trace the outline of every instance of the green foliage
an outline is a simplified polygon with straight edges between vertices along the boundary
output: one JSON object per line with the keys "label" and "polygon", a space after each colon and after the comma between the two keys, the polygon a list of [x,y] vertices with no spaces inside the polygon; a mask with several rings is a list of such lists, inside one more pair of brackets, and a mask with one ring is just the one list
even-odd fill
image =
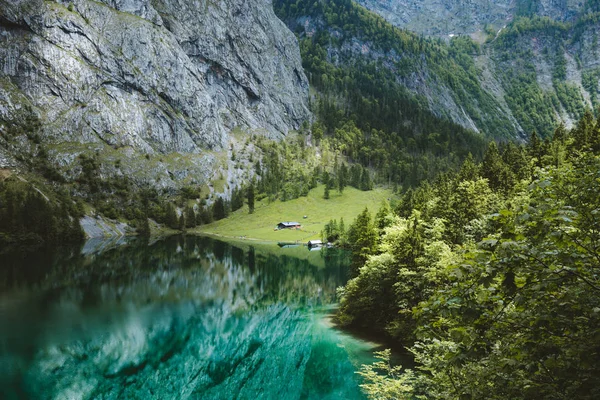
{"label": "green foliage", "polygon": [[197,217],[195,211],[193,207],[188,205],[185,209],[184,216],[185,214],[185,228],[190,229],[191,229],[197,226]]}
{"label": "green foliage", "polygon": [[361,384],[361,387],[369,398],[381,400],[408,400],[426,398],[426,396],[416,396],[415,387],[417,380],[412,370],[408,370],[402,371],[402,366],[393,366],[391,362],[391,353],[389,349],[375,353],[375,356],[380,360],[371,365],[364,365],[358,373],[363,379],[365,383]]}
{"label": "green foliage", "polygon": [[232,212],[237,210],[243,207],[244,203],[244,195],[246,191],[243,187],[239,187],[232,190],[231,201],[231,210]]}
{"label": "green foliage", "polygon": [[247,202],[249,211],[249,215],[254,213],[255,203],[255,181],[253,180],[247,189]]}
{"label": "green foliage", "polygon": [[592,102],[592,106],[596,109],[600,105],[598,97],[599,90],[600,72],[600,68],[595,68],[595,69],[583,71],[582,74],[582,84],[583,86],[589,94]]}
{"label": "green foliage", "polygon": [[350,226],[348,230],[348,242],[353,255],[352,258],[352,274],[357,276],[359,267],[364,264],[368,256],[374,253],[377,240],[377,233],[370,214],[367,207],[357,216],[355,220]]}
{"label": "green foliage", "polygon": [[168,227],[172,229],[179,229],[179,219],[177,213],[176,207],[173,204],[169,203],[166,209],[165,222]]}
{"label": "green foliage", "polygon": [[220,220],[227,217],[228,213],[227,206],[225,200],[221,197],[217,197],[212,207],[212,219],[216,221]]}
{"label": "green foliage", "polygon": [[0,243],[2,247],[12,244],[25,243],[32,245],[49,245],[64,242],[75,242],[83,240],[83,233],[79,225],[80,211],[66,193],[60,191],[56,192],[50,189],[44,194],[34,185],[14,177],[10,177],[0,182]]}
{"label": "green foliage", "polygon": [[[395,183],[406,186],[412,185],[459,164],[459,160],[470,152],[479,156],[483,153],[485,141],[482,137],[430,112],[427,100],[409,93],[401,83],[405,79],[413,79],[414,70],[431,70],[438,80],[451,87],[457,103],[463,104],[470,116],[488,131],[509,136],[509,131],[497,132],[508,125],[500,117],[494,100],[480,89],[477,70],[471,56],[479,52],[478,46],[467,38],[457,38],[448,46],[440,41],[428,40],[392,26],[381,18],[350,1],[316,1],[301,0],[292,4],[280,0],[274,2],[275,11],[292,29],[299,33],[303,63],[311,84],[318,92],[313,108],[320,122],[313,130],[315,137],[331,136],[334,147],[338,147],[347,158],[377,172],[376,182]],[[343,51],[343,45],[356,39],[369,44],[369,50],[363,55]],[[324,23],[316,25],[316,32],[308,33],[298,20],[306,16]],[[370,52],[385,55],[381,60],[371,56]],[[335,60],[328,57],[332,52],[339,55]]]}
{"label": "green foliage", "polygon": [[506,192],[511,190],[514,186],[515,182],[515,177],[510,168],[504,161],[501,156],[497,146],[495,142],[491,142],[484,156],[481,169],[481,173],[482,177],[487,179],[489,185],[493,190],[504,191]]}
{"label": "green foliage", "polygon": [[148,218],[143,218],[139,220],[138,220],[135,225],[136,231],[139,236],[147,238],[151,235],[151,230]]}
{"label": "green foliage", "polygon": [[330,177],[329,173],[326,171],[324,171],[322,180],[324,185],[324,193],[323,198],[327,200],[328,199],[330,198],[330,190],[332,185],[331,183],[332,179]]}
{"label": "green foliage", "polygon": [[[316,187],[317,181],[321,176],[321,171],[327,172],[328,176],[332,171],[333,162],[338,156],[340,152],[333,148],[328,140],[321,140],[320,147],[321,157],[317,157],[317,148],[304,146],[305,137],[299,135],[296,140],[291,140],[287,142],[276,142],[262,138],[258,139],[257,146],[262,150],[263,156],[259,174],[261,178],[256,185],[257,191],[266,195],[270,201],[276,200],[287,201],[306,196],[312,188]],[[329,191],[335,186],[334,176],[329,183]]]}
{"label": "green foliage", "polygon": [[[542,141],[534,134],[527,149],[512,144],[501,147],[491,143],[481,167],[466,159],[459,173],[440,176],[436,181],[406,192],[395,209],[401,213],[384,230],[383,238],[358,267],[359,274],[340,290],[340,323],[375,328],[408,345],[417,363],[416,370],[401,374],[386,362],[364,370],[365,392],[372,398],[403,398],[538,399],[594,399],[600,395],[600,370],[596,361],[600,335],[600,218],[600,148],[594,147],[600,123],[588,111],[571,132],[559,126],[551,140]],[[511,173],[513,184],[509,191],[498,176]],[[383,374],[373,373],[378,368]]]}
{"label": "green foliage", "polygon": [[524,72],[522,72],[518,75],[507,75],[505,79],[507,83],[507,91],[506,100],[513,113],[520,124],[526,131],[530,132],[534,130],[541,132],[546,136],[556,123],[555,108],[559,106],[559,101],[554,93],[544,92],[537,83],[535,71],[532,70],[532,65]]}
{"label": "green foliage", "polygon": [[585,101],[580,91],[578,86],[570,83],[554,81],[554,85],[555,91],[561,103],[571,118],[578,119],[582,117],[585,111]]}
{"label": "green foliage", "polygon": [[381,205],[375,217],[374,223],[380,237],[385,233],[385,229],[394,223],[392,211],[389,202],[386,200],[384,200]]}

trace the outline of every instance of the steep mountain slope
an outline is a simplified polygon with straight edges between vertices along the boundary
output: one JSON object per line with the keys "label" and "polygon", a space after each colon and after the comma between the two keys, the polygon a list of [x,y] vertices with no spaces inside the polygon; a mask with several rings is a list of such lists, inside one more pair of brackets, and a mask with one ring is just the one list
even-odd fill
{"label": "steep mountain slope", "polygon": [[533,15],[546,16],[556,20],[565,21],[574,19],[580,11],[587,7],[590,1],[572,0],[555,1],[551,0],[471,0],[467,1],[449,0],[440,1],[430,0],[421,1],[411,0],[357,0],[358,3],[379,14],[395,25],[419,33],[436,36],[444,36],[454,34],[472,34],[483,30],[487,27],[491,29],[498,29],[506,25],[517,15]]}
{"label": "steep mountain slope", "polygon": [[[390,75],[385,87],[377,90],[386,90],[390,86],[399,86],[410,95],[406,100],[426,108],[435,117],[449,120],[467,129],[488,134],[496,137],[513,138],[523,132],[502,97],[491,91],[485,89],[485,78],[475,64],[473,56],[480,53],[480,47],[465,40],[457,40],[449,45],[437,40],[426,39],[411,32],[394,27],[375,14],[349,0],[339,1],[326,0],[315,2],[304,0],[292,3],[285,0],[276,0],[274,4],[277,14],[300,36],[303,53],[303,63],[314,84],[320,86],[323,74],[330,78],[331,73],[318,64],[325,63],[335,67],[368,72],[368,76]],[[398,117],[400,125],[406,117]],[[376,98],[381,101],[381,95]]]}
{"label": "steep mountain slope", "polygon": [[562,23],[545,18],[521,18],[516,20],[495,39],[485,46],[487,57],[482,57],[479,61],[494,70],[506,93],[506,100],[511,110],[523,128],[528,132],[534,130],[547,136],[559,122],[563,122],[567,127],[571,127],[575,121],[582,117],[585,109],[598,107],[599,57],[598,35],[600,31],[597,14],[593,13],[582,17],[572,23]]}
{"label": "steep mountain slope", "polygon": [[[549,136],[561,121],[568,127],[583,114],[584,109],[598,107],[598,68],[600,5],[593,1],[585,2],[508,1],[504,2],[401,2],[303,1],[291,2],[280,0],[275,2],[277,12],[301,38],[325,50],[322,57],[335,66],[353,68],[360,64],[371,64],[380,74],[386,73],[424,105],[437,117],[446,118],[466,128],[486,133],[494,137],[524,137],[535,130],[544,136]],[[384,17],[398,26],[390,25],[377,15],[361,7],[358,3],[374,8]],[[303,54],[305,68],[311,73],[314,63]],[[411,29],[423,34],[446,36],[446,39],[417,36]],[[459,20],[464,29],[453,26]],[[311,75],[313,81],[318,81],[318,75]],[[494,20],[504,21],[494,27]],[[403,23],[398,16],[407,16]],[[471,35],[450,34],[457,32]]]}
{"label": "steep mountain slope", "polygon": [[[53,144],[75,143],[70,149],[54,148],[52,154],[61,164],[67,164],[82,150],[76,144],[92,145],[102,154],[107,145],[110,149],[127,149],[124,164],[136,154],[167,154],[175,152],[197,154],[205,165],[195,171],[199,181],[208,174],[212,161],[202,156],[210,149],[220,150],[227,144],[229,131],[236,127],[258,130],[271,137],[280,137],[310,118],[308,107],[308,82],[303,72],[296,39],[274,14],[268,0],[243,1],[239,0],[183,2],[156,0],[94,1],[90,0],[60,1],[25,0],[19,1],[0,0],[0,132],[31,131],[31,126],[23,126],[24,120],[36,120],[41,140]],[[15,164],[13,147],[5,145],[0,154],[3,164]],[[187,170],[189,166],[172,168]]]}

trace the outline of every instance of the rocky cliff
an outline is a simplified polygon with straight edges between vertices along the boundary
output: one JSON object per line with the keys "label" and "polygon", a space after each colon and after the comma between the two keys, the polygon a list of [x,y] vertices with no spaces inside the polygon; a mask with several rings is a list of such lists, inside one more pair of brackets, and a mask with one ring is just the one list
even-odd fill
{"label": "rocky cliff", "polygon": [[[74,157],[60,155],[77,153],[78,144],[93,145],[96,151],[123,149],[125,164],[137,154],[190,153],[205,161],[192,161],[178,169],[189,170],[208,161],[203,156],[206,150],[220,150],[227,144],[229,132],[237,126],[276,138],[281,137],[311,117],[308,110],[308,82],[303,72],[297,42],[293,34],[276,18],[269,0],[174,1],[164,0],[76,0],[72,1],[0,0],[0,132],[4,132],[30,114],[39,119],[42,140],[56,144],[74,143],[70,148],[54,148],[52,154],[59,163],[68,164]],[[11,164],[11,150],[5,148],[0,157],[5,164]],[[194,170],[197,175],[208,174],[210,164]]]}
{"label": "rocky cliff", "polygon": [[[355,2],[322,0],[318,2],[276,0],[276,10],[294,31],[304,40],[311,41],[316,49],[313,55],[326,60],[330,65],[356,67],[357,60],[374,66],[375,70],[393,75],[397,83],[414,95],[416,99],[425,99],[428,108],[436,117],[445,118],[472,130],[486,133],[494,137],[525,137],[535,130],[544,136],[549,136],[560,122],[569,127],[582,116],[586,108],[597,108],[599,104],[600,70],[598,66],[600,19],[600,5],[596,2],[531,0],[467,1],[385,1],[359,0]],[[306,64],[310,68],[314,63],[310,60]],[[319,48],[327,49],[321,55]]]}
{"label": "rocky cliff", "polygon": [[577,0],[471,0],[467,1],[453,0],[427,0],[423,1],[411,0],[357,0],[358,3],[379,14],[395,25],[420,33],[433,36],[443,36],[455,34],[472,34],[483,30],[488,26],[499,30],[518,15],[533,15],[546,16],[557,20],[566,21],[574,19],[585,6],[585,2]]}

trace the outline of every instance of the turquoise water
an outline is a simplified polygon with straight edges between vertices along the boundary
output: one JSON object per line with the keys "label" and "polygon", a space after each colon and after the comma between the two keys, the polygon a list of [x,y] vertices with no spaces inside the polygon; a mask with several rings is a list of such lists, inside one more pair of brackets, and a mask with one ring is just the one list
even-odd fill
{"label": "turquoise water", "polygon": [[47,250],[0,257],[0,398],[12,399],[363,399],[356,370],[363,363],[371,362],[374,345],[338,331],[331,324],[330,317],[335,305],[335,289],[346,282],[347,255],[331,249],[327,253],[309,252],[306,248],[284,249],[267,246],[233,245],[210,238],[171,237],[152,244],[138,242],[108,246],[104,243],[89,243],[82,249]]}

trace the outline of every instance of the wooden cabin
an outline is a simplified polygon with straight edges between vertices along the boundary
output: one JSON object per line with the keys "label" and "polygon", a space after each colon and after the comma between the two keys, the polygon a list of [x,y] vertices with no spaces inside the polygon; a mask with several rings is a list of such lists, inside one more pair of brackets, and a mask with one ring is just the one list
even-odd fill
{"label": "wooden cabin", "polygon": [[277,229],[279,230],[284,229],[299,229],[301,228],[301,224],[297,222],[281,222],[277,225]]}

